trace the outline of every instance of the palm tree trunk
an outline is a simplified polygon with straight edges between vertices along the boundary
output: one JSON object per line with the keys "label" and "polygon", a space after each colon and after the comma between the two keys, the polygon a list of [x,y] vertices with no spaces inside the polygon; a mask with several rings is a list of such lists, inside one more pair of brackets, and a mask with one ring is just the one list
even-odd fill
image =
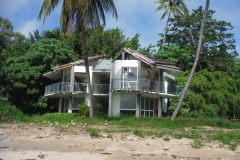
{"label": "palm tree trunk", "polygon": [[200,34],[199,39],[197,51],[195,60],[190,73],[189,77],[185,86],[180,97],[180,99],[176,108],[172,116],[171,120],[174,121],[175,121],[175,120],[180,109],[181,108],[184,97],[189,86],[192,79],[193,75],[195,71],[196,66],[198,62],[199,57],[202,43],[203,34],[205,22],[207,17],[208,9],[210,1],[211,0],[206,0],[206,4],[205,11],[202,22],[200,30]]}
{"label": "palm tree trunk", "polygon": [[168,24],[171,12],[168,16],[168,18],[166,22],[166,28],[164,30],[164,35],[163,39],[162,50],[164,50],[163,46],[165,45],[165,41],[166,35],[168,31]]}
{"label": "palm tree trunk", "polygon": [[84,59],[86,74],[86,78],[88,86],[89,98],[90,115],[90,117],[93,116],[93,102],[92,87],[90,79],[89,64],[88,57],[88,53],[86,45],[86,39],[85,28],[83,24],[84,24],[83,21],[81,27],[82,43],[83,51]]}

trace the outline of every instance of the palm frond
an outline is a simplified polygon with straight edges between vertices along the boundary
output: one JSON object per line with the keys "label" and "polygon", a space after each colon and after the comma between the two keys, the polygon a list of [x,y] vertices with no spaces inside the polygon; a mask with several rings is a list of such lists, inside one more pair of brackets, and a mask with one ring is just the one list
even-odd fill
{"label": "palm frond", "polygon": [[46,17],[50,15],[50,14],[55,8],[59,3],[61,0],[44,0],[44,1],[41,7],[38,15],[38,19],[41,20],[42,20],[43,24],[44,22]]}
{"label": "palm frond", "polygon": [[160,20],[164,19],[167,15],[171,14],[172,11],[171,8],[169,8],[162,14],[164,15],[162,15]]}

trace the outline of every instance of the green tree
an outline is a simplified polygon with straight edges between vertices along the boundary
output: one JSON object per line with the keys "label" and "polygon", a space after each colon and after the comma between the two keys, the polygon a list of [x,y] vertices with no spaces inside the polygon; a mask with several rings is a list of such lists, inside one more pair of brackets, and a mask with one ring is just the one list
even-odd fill
{"label": "green tree", "polygon": [[183,13],[185,14],[189,12],[184,2],[184,0],[158,0],[154,3],[158,3],[160,4],[156,9],[155,11],[162,10],[162,9],[166,9],[161,18],[159,19],[161,20],[167,16],[168,16],[166,23],[166,28],[164,30],[164,34],[162,46],[166,45],[165,44],[165,38],[168,31],[169,30],[168,27],[169,17],[170,19],[171,14],[176,15],[182,15]]}
{"label": "green tree", "polygon": [[42,113],[47,106],[47,98],[43,96],[44,94],[44,90],[45,86],[53,82],[43,77],[42,78],[42,74],[48,71],[53,67],[73,61],[73,53],[69,47],[64,44],[60,41],[55,39],[46,39],[38,40],[38,42],[31,44],[30,48],[28,52],[21,56],[9,58],[7,62],[7,66],[5,69],[7,76],[8,85],[6,86],[10,92],[12,96],[11,100],[15,105],[26,113],[35,113],[40,110]]}
{"label": "green tree", "polygon": [[[236,53],[235,46],[234,34],[230,33],[233,28],[230,23],[223,21],[219,21],[212,18],[215,11],[209,9],[205,25],[204,34],[204,38],[202,42],[199,60],[196,69],[197,71],[201,69],[207,68],[211,70],[217,70],[226,71],[230,73],[232,68],[234,64],[233,57],[235,57],[239,54]],[[166,36],[166,45],[176,45],[185,50],[189,53],[191,57],[192,57],[190,61],[194,61],[198,43],[199,36],[199,32],[202,20],[202,15],[204,14],[204,10],[201,6],[197,9],[192,11],[192,13],[190,14],[179,16],[175,16],[174,18],[170,18],[169,23],[169,32]],[[161,47],[161,40],[157,45]],[[191,67],[187,68],[191,70]]]}
{"label": "green tree", "polygon": [[237,86],[238,92],[240,92],[240,59],[238,58],[235,59],[235,64],[233,68],[232,78],[235,82]]}
{"label": "green tree", "polygon": [[[73,26],[75,25],[76,30],[81,34],[82,40],[82,50],[85,64],[86,72],[86,77],[88,84],[89,92],[89,96],[90,116],[94,115],[93,114],[92,90],[92,87],[90,81],[89,69],[88,56],[88,52],[86,44],[86,28],[95,28],[101,24],[102,21],[103,25],[105,25],[106,24],[105,13],[112,13],[113,17],[118,18],[117,13],[113,0],[88,0],[82,1],[68,0],[64,0],[62,4],[62,9],[61,13],[60,22],[61,29],[63,32],[70,33],[73,31]],[[52,1],[46,0],[44,0],[44,1],[40,10],[38,18],[44,22],[45,18],[52,12],[59,3],[61,1],[57,0]]]}
{"label": "green tree", "polygon": [[17,32],[14,32],[12,24],[9,20],[2,17],[0,17],[0,78],[0,93],[6,91],[6,86],[8,82],[7,81],[6,76],[7,78],[6,73],[3,69],[7,66],[6,62],[8,58],[16,56],[20,56],[24,54],[29,48],[29,45],[25,43],[25,36]]}
{"label": "green tree", "polygon": [[156,54],[155,52],[154,56],[157,57],[167,60],[167,61],[175,63],[177,67],[179,67],[184,71],[188,70],[193,64],[192,60],[191,62],[192,57],[191,56],[185,49],[182,49],[178,46],[172,45],[170,46],[163,46],[164,50],[159,50]]}
{"label": "green tree", "polygon": [[[206,68],[195,73],[190,85],[183,102],[179,113],[181,116],[196,117],[202,116],[207,117],[235,118],[240,116],[240,105],[239,107],[240,99],[240,94],[237,87],[237,83],[225,72],[221,71],[208,71]],[[184,87],[187,79],[189,75],[189,71],[185,71],[187,72],[182,73],[180,77],[176,79],[179,86]],[[171,100],[169,110],[172,114],[177,105],[178,101],[176,100]]]}
{"label": "green tree", "polygon": [[119,28],[111,29],[104,30],[104,26],[100,26],[96,28],[92,30],[93,29],[88,29],[86,33],[86,37],[88,53],[91,56],[98,54],[106,54],[107,58],[115,58],[116,55],[121,52],[122,47],[123,48],[125,40],[125,36],[123,35],[123,31],[120,29]]}
{"label": "green tree", "polygon": [[134,50],[138,50],[141,45],[140,46],[139,40],[140,34],[137,33],[137,35],[136,33],[134,37],[130,39],[131,38],[127,38],[124,43],[124,47],[126,48],[130,48]]}
{"label": "green tree", "polygon": [[210,0],[206,0],[206,5],[204,14],[201,25],[199,36],[198,45],[196,54],[193,66],[192,67],[191,71],[186,84],[182,92],[177,106],[172,116],[171,120],[174,121],[175,121],[176,118],[178,113],[179,113],[180,108],[181,109],[184,98],[185,95],[190,84],[194,73],[197,65],[201,49],[203,36],[204,29],[205,23],[207,17],[208,11]]}

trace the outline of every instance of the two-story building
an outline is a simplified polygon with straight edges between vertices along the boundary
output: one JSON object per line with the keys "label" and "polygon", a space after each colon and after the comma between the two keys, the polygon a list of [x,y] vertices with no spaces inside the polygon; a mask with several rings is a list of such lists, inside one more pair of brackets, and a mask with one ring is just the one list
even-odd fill
{"label": "two-story building", "polygon": [[[180,93],[180,89],[173,83],[176,76],[180,75],[181,70],[172,63],[164,61],[163,59],[158,58],[148,55],[146,55],[134,50],[124,48],[119,56],[113,60],[106,60],[104,55],[89,57],[89,62],[90,76],[93,93],[93,104],[101,104],[102,108],[102,112],[107,113],[109,117],[119,116],[121,113],[134,114],[138,117],[143,116],[156,116],[161,117],[163,113],[167,113],[167,104],[169,98],[177,98]],[[78,61],[55,67],[49,72],[44,74],[43,76],[54,80],[58,80],[59,82],[45,87],[45,96],[55,98],[59,98],[59,112],[66,112],[70,113],[78,111],[78,104],[89,101],[88,88],[85,81],[86,77],[86,73],[83,59]]]}

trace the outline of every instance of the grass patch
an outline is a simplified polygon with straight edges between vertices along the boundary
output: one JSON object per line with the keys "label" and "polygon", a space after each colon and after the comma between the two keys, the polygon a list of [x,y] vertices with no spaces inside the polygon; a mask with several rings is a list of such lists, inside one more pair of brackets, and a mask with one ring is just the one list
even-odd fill
{"label": "grass patch", "polygon": [[203,147],[205,145],[199,140],[194,140],[193,144],[192,142],[191,144],[192,148],[198,149]]}
{"label": "grass patch", "polygon": [[164,141],[170,141],[170,138],[168,137],[163,138]]}
{"label": "grass patch", "polygon": [[135,130],[133,130],[133,134],[136,136],[143,138],[144,138],[145,134],[144,136],[143,132],[137,129]]}
{"label": "grass patch", "polygon": [[101,136],[100,131],[99,129],[95,128],[87,128],[86,131],[89,132],[90,135],[93,139],[94,137],[97,138]]}
{"label": "grass patch", "polygon": [[231,131],[233,132],[222,133],[224,132],[219,132],[215,134],[212,135],[212,139],[214,140],[218,140],[218,141],[222,142],[223,145],[227,145],[229,146],[231,150],[236,150],[237,146],[240,144],[240,135],[239,131],[237,132],[235,132]]}

